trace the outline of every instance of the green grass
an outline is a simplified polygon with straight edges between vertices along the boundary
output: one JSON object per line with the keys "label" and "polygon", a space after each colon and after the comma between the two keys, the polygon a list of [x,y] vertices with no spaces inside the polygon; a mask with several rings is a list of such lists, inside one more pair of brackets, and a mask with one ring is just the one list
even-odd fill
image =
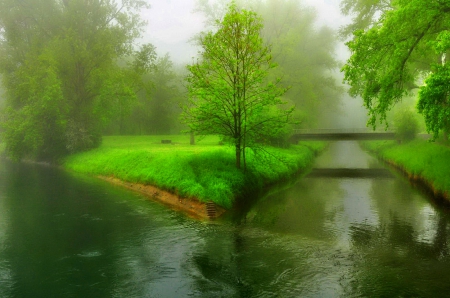
{"label": "green grass", "polygon": [[[246,173],[235,168],[234,152],[232,147],[224,145],[219,145],[219,137],[209,136],[197,141],[195,146],[189,145],[189,136],[183,135],[171,136],[114,136],[104,137],[102,145],[97,149],[72,155],[63,160],[63,167],[78,172],[102,176],[113,176],[124,181],[154,185],[162,189],[178,194],[183,197],[195,197],[202,201],[212,201],[226,208],[230,208],[233,204],[235,199],[249,191],[254,191],[260,189],[265,185],[271,184],[291,176],[299,171],[306,169],[313,160],[316,152],[323,150],[326,144],[322,142],[305,142],[286,149],[266,147],[264,152],[253,153],[248,150],[247,157],[248,168]],[[173,144],[161,144],[162,139],[171,139]]]}
{"label": "green grass", "polygon": [[436,190],[444,192],[450,193],[450,148],[439,144],[421,140],[415,140],[404,144],[399,144],[394,141],[383,141],[365,142],[364,146],[371,151],[374,152],[383,159],[394,162],[395,164],[404,168],[408,173],[420,176],[433,185]]}

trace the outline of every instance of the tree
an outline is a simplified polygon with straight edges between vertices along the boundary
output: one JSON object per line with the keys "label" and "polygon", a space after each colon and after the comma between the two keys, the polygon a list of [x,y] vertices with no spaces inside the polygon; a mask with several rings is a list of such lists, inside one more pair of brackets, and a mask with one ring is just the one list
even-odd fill
{"label": "tree", "polygon": [[[106,134],[169,134],[181,130],[179,118],[181,112],[180,105],[180,101],[186,97],[182,95],[182,86],[184,75],[181,75],[174,66],[168,54],[154,59],[152,59],[152,64],[147,67],[147,71],[141,75],[135,80],[141,83],[137,86],[137,100],[130,105],[126,106],[129,110],[122,117],[119,113],[111,122],[105,131]],[[185,66],[181,68],[185,73]],[[135,65],[134,61],[130,64]]]}
{"label": "tree", "polygon": [[428,131],[433,131],[435,137],[440,129],[448,130],[448,112],[443,113],[439,116],[433,112],[446,107],[445,93],[441,91],[446,66],[438,66],[449,47],[437,47],[450,24],[450,3],[446,1],[404,0],[379,0],[375,1],[361,0],[345,0],[342,6],[343,13],[357,13],[353,24],[341,30],[344,34],[349,32],[353,27],[353,39],[346,43],[352,53],[343,69],[344,75],[344,81],[350,85],[349,93],[353,96],[361,96],[370,115],[369,124],[375,127],[378,121],[382,123],[386,121],[387,112],[406,95],[411,93],[412,89],[420,87],[420,81],[429,76],[426,85],[421,87],[419,94],[419,111],[424,114]]}
{"label": "tree", "polygon": [[418,132],[419,126],[416,113],[410,109],[402,109],[397,111],[394,115],[394,128],[396,133],[396,137],[399,142],[407,142],[413,140],[416,136]]}
{"label": "tree", "polygon": [[[335,56],[335,51],[337,43],[337,37],[335,31],[328,27],[317,25],[317,15],[314,9],[304,6],[297,0],[237,0],[238,7],[251,9],[261,16],[263,20],[263,27],[261,34],[264,41],[272,45],[271,50],[273,61],[279,66],[271,72],[270,76],[274,78],[279,77],[283,78],[282,83],[286,86],[290,86],[289,90],[283,95],[283,99],[296,106],[295,118],[299,120],[303,127],[310,127],[317,126],[330,119],[330,115],[336,114],[339,109],[340,98],[344,90],[339,83],[340,79],[336,78],[332,71],[337,70],[340,66]],[[206,25],[211,26],[215,21],[223,16],[226,8],[225,1],[197,0],[197,11],[202,13],[206,18]]]}
{"label": "tree", "polygon": [[155,71],[151,73],[149,78],[155,86],[150,91],[150,95],[151,99],[148,105],[148,131],[150,131],[154,134],[168,134],[172,133],[176,125],[180,112],[178,103],[181,97],[181,92],[177,84],[177,75],[174,70],[173,64],[168,54],[165,55],[157,60]]}
{"label": "tree", "polygon": [[339,81],[332,72],[340,67],[334,53],[337,45],[336,31],[326,26],[317,24],[317,13],[311,8],[305,7],[295,0],[268,0],[264,1],[258,0],[251,4],[264,19],[264,28],[262,35],[265,40],[273,44],[272,52],[274,62],[278,65],[273,75],[282,77],[284,84],[292,86],[284,96],[286,100],[296,105],[298,118],[303,127],[314,127],[327,122],[324,118],[328,118],[338,112],[341,96],[344,91]]}
{"label": "tree", "polygon": [[[130,73],[132,68],[125,69],[117,64],[119,58],[129,55],[133,52],[132,43],[140,34],[140,29],[144,23],[138,18],[138,9],[148,6],[142,0],[98,1],[70,0],[66,1],[48,0],[5,0],[0,2],[0,71],[6,91],[6,112],[3,125],[7,151],[12,157],[19,159],[25,156],[40,159],[54,159],[69,152],[88,149],[100,145],[102,129],[117,111],[117,107],[136,98]],[[145,46],[141,52],[145,52]]]}
{"label": "tree", "polygon": [[196,63],[188,66],[190,73],[187,78],[189,97],[189,103],[184,108],[184,119],[192,131],[202,134],[218,134],[235,147],[236,167],[241,169],[241,155],[245,169],[245,149],[276,135],[289,123],[293,109],[281,109],[277,107],[284,102],[279,98],[285,93],[286,89],[278,87],[279,79],[272,83],[266,81],[269,71],[275,67],[271,60],[270,48],[264,45],[260,33],[262,26],[262,20],[254,12],[238,9],[235,3],[231,3],[223,20],[217,23],[217,31],[205,33],[200,37],[199,42],[202,48],[201,57]]}
{"label": "tree", "polygon": [[419,94],[419,100],[417,106],[418,110],[424,117],[427,131],[433,133],[433,139],[435,139],[439,136],[439,132],[442,130],[444,135],[444,139],[448,141],[448,133],[450,129],[450,68],[446,62],[446,55],[450,48],[450,32],[445,30],[440,33],[437,38],[437,41],[430,44],[434,45],[435,53],[442,57],[442,64],[436,63],[432,65],[432,71],[427,78],[424,85],[420,87]]}

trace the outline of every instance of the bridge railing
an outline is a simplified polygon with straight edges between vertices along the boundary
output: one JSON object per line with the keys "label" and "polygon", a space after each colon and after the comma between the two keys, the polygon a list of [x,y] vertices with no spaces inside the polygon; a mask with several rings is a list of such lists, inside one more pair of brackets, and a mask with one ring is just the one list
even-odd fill
{"label": "bridge railing", "polygon": [[390,133],[394,132],[390,130],[386,131],[384,130],[380,130],[374,131],[373,129],[369,128],[360,128],[340,129],[336,129],[330,128],[332,129],[295,129],[293,130],[293,134],[345,134],[366,133]]}

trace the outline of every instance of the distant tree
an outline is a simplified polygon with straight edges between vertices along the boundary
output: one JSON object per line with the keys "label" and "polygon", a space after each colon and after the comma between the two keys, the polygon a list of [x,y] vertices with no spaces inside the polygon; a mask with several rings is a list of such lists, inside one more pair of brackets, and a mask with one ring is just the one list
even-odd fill
{"label": "distant tree", "polygon": [[[125,106],[124,113],[117,114],[105,131],[106,134],[136,134],[140,135],[145,134],[170,134],[181,130],[179,118],[181,111],[179,103],[182,97],[182,87],[180,83],[182,80],[182,75],[177,72],[168,54],[161,57],[156,57],[150,61],[153,62],[147,67],[147,71],[135,79],[139,84],[136,85],[137,95],[136,101],[131,102],[127,101]],[[133,71],[134,75],[139,72]],[[131,64],[135,64],[133,59]]]}
{"label": "distant tree", "polygon": [[338,39],[335,30],[317,23],[317,14],[314,9],[304,6],[297,0],[248,0],[250,7],[255,7],[255,11],[261,15],[264,21],[263,38],[272,45],[273,61],[278,65],[277,69],[273,72],[273,76],[282,77],[284,84],[291,87],[284,97],[288,102],[295,104],[298,118],[303,127],[314,127],[319,125],[330,115],[334,115],[339,111],[341,99],[344,90],[340,81],[332,71],[339,69],[340,65],[335,55]]}
{"label": "distant tree", "polygon": [[[66,153],[88,149],[100,145],[102,129],[118,110],[118,106],[124,106],[135,98],[133,76],[130,76],[131,66],[126,69],[117,64],[118,58],[133,54],[132,43],[140,34],[140,29],[143,23],[138,16],[138,10],[147,6],[144,1],[138,0],[121,1],[47,0],[42,1],[26,0],[0,0],[0,71],[6,91],[7,106],[3,123],[7,151],[12,157],[19,159],[25,156],[40,159],[54,159]],[[146,67],[145,62],[138,67]],[[141,53],[147,51],[144,46]]]}
{"label": "distant tree", "polygon": [[[132,101],[129,97],[118,97],[117,104],[113,107],[114,114],[109,127],[117,127],[117,129],[113,130],[114,134],[127,135],[125,134],[136,133],[136,126],[142,123],[136,123],[142,120],[140,116],[146,113],[150,97],[149,96],[150,91],[154,86],[153,82],[147,78],[156,68],[156,62],[157,58],[156,49],[152,44],[144,44],[140,51],[134,53],[134,55],[127,57],[125,61],[121,63],[121,71],[125,73],[125,77],[132,92],[136,97],[135,99],[133,95]],[[135,114],[137,110],[138,115]]]}
{"label": "distant tree", "polygon": [[418,132],[419,128],[419,124],[417,118],[417,113],[415,113],[410,109],[401,109],[394,114],[394,127],[396,134],[397,139],[400,141],[408,141],[413,140],[416,136]]}
{"label": "distant tree", "polygon": [[284,103],[280,98],[287,90],[277,86],[279,79],[272,83],[267,83],[266,79],[270,70],[274,68],[269,47],[264,45],[260,32],[262,28],[262,20],[253,12],[237,8],[236,4],[231,2],[223,19],[217,23],[217,31],[203,34],[199,40],[202,49],[201,58],[195,63],[188,66],[190,73],[187,78],[189,95],[189,102],[184,109],[184,119],[192,131],[203,134],[218,134],[235,147],[236,167],[241,169],[241,155],[245,169],[245,149],[280,133],[291,118],[293,108],[284,110],[277,107]]}
{"label": "distant tree", "polygon": [[[342,34],[353,33],[353,38],[347,44],[352,54],[343,69],[345,75],[344,80],[351,86],[349,91],[352,96],[361,96],[370,115],[369,124],[375,127],[378,121],[382,123],[386,121],[387,112],[414,88],[420,88],[418,109],[425,117],[425,122],[428,131],[433,133],[436,138],[441,130],[447,132],[450,128],[450,114],[448,108],[448,67],[442,61],[449,49],[448,36],[448,29],[450,25],[450,3],[446,1],[404,0],[378,0],[374,1],[364,0],[345,0],[342,4],[342,9],[344,13],[356,15],[353,24],[342,29]],[[426,84],[419,87],[424,77]]]}
{"label": "distant tree", "polygon": [[148,126],[148,130],[157,134],[171,134],[177,125],[177,124],[180,111],[178,103],[181,97],[181,92],[177,83],[177,74],[175,73],[173,64],[168,54],[159,58],[156,62],[156,66],[155,71],[150,74],[150,79],[154,86],[150,92],[151,99],[148,107],[149,113]]}

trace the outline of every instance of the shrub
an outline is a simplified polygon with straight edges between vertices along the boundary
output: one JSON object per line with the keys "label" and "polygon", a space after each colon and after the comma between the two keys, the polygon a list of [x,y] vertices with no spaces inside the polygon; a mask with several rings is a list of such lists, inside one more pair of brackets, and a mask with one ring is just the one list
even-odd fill
{"label": "shrub", "polygon": [[407,142],[413,140],[416,136],[418,132],[419,127],[418,120],[415,113],[409,109],[404,109],[397,112],[394,116],[394,128],[396,132],[396,136],[398,141],[403,142]]}

